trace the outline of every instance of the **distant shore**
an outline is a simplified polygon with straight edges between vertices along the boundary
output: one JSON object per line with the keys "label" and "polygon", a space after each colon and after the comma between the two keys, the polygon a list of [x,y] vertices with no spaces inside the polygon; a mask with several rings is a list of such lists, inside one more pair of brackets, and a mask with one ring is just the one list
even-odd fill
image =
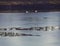
{"label": "distant shore", "polygon": [[39,12],[50,12],[54,11],[52,12],[56,11],[60,11],[60,4],[35,4],[31,5],[0,5],[0,13],[4,12],[7,13],[15,13],[13,12],[18,13],[23,13],[27,11],[32,12],[34,12],[36,10]]}

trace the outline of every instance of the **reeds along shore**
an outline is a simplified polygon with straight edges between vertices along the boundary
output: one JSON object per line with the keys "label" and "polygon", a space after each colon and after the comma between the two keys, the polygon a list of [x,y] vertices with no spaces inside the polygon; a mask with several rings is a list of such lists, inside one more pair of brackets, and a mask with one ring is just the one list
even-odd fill
{"label": "reeds along shore", "polygon": [[0,30],[6,30],[4,31],[13,30],[31,30],[42,31],[51,31],[56,30],[60,30],[60,26],[47,26],[43,27],[27,27],[29,28],[22,27],[24,28],[20,27],[15,27],[5,28],[1,28],[0,26]]}

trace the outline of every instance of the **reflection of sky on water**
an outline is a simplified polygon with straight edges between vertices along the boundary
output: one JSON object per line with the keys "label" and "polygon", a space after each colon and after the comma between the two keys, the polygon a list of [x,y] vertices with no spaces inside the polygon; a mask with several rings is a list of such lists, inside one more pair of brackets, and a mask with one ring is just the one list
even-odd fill
{"label": "reflection of sky on water", "polygon": [[8,27],[13,26],[18,26],[21,27],[19,26],[23,27],[36,26],[41,26],[49,24],[54,25],[58,25],[56,24],[59,20],[57,19],[59,19],[59,15],[60,13],[58,12],[53,12],[55,13],[49,12],[47,13],[27,13],[29,14],[21,13],[14,13],[16,14],[12,13],[3,13],[5,14],[0,13],[0,26],[7,26],[5,27],[10,26]]}
{"label": "reflection of sky on water", "polygon": [[[53,25],[54,26],[59,25],[60,21],[59,23],[60,19],[59,21],[60,17],[60,12],[42,12],[38,13],[27,13],[29,14],[21,13],[0,13],[0,27],[29,27],[34,26],[32,27],[37,26],[48,26],[46,25],[50,26]],[[60,46],[60,40],[59,42],[60,38],[60,31],[56,30],[58,31],[54,30],[56,31],[39,31],[41,32],[37,31],[39,32],[35,31],[37,32],[33,31],[21,31],[23,32],[27,33],[25,32],[35,34],[39,34],[42,36],[27,36],[13,37],[1,37],[0,40],[0,46]],[[19,30],[19,32],[20,32],[20,31]]]}

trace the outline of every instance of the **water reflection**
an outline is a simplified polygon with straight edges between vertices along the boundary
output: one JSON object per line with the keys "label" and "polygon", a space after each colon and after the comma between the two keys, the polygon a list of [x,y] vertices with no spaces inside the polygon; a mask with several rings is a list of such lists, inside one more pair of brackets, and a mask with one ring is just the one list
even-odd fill
{"label": "water reflection", "polygon": [[[60,24],[59,25],[60,21],[60,12],[41,12],[39,13],[27,13],[29,14],[21,13],[0,13],[0,27],[5,27],[9,28],[14,27],[22,27],[23,28],[24,27],[26,28],[29,27],[27,28],[32,27],[38,27],[51,26],[59,26]],[[26,31],[28,30],[21,31],[23,30],[20,31],[12,30],[13,32],[26,33],[22,35],[25,35],[27,32],[27,34],[40,35],[42,35],[37,37],[38,36],[27,36],[13,37],[0,37],[0,45],[3,46],[60,46],[60,40],[59,42],[60,38],[60,31],[59,30],[49,31],[34,31],[36,30],[32,31]],[[6,31],[8,32],[11,30]]]}

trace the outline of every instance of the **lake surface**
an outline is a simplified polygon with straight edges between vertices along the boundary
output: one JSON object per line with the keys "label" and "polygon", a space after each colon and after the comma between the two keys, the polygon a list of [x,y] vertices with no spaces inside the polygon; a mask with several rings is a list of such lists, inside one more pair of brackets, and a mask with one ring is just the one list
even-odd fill
{"label": "lake surface", "polygon": [[[51,26],[60,26],[60,12],[40,12],[38,13],[0,13],[0,27],[4,28],[3,27],[9,28],[12,27],[23,27],[21,28],[26,27],[38,27]],[[15,37],[0,37],[0,46],[60,46],[60,30],[48,31],[39,31],[33,30],[31,31],[27,30],[29,31],[25,30],[23,31],[19,30],[21,31],[11,30],[13,31],[9,30],[7,32],[11,31],[12,32],[25,33],[36,35],[41,35],[39,36],[21,36],[17,37],[19,36]],[[2,31],[1,29],[0,31]]]}

